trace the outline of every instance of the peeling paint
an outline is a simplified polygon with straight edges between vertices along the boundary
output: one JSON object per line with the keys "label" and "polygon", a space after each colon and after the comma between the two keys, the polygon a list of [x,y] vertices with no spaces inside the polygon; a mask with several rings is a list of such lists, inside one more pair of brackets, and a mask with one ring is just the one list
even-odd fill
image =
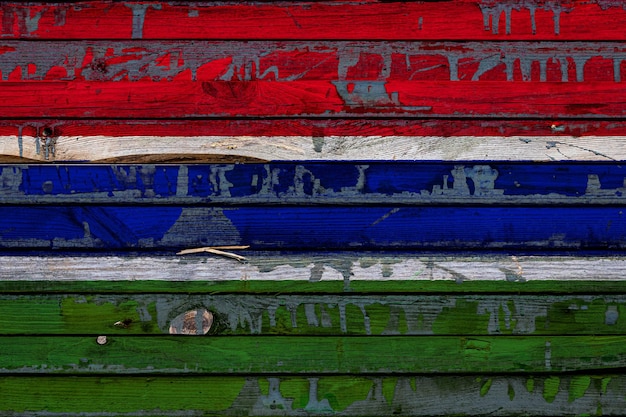
{"label": "peeling paint", "polygon": [[132,32],[131,37],[134,39],[139,39],[143,38],[143,30],[146,14],[148,8],[152,8],[156,10],[160,10],[162,6],[157,3],[150,4],[134,3],[125,3],[125,6],[131,9],[133,14],[132,27]]}
{"label": "peeling paint", "polygon": [[[197,80],[198,69],[209,64],[222,68],[209,78],[203,77],[201,81],[247,81],[272,79],[278,81],[306,80],[310,72],[322,65],[334,74],[328,76],[347,106],[402,106],[401,92],[389,90],[387,82],[433,71],[438,79],[446,80],[436,66],[423,59],[438,57],[447,64],[449,81],[470,80],[479,81],[492,71],[500,72],[505,75],[507,81],[532,81],[547,82],[559,76],[561,82],[568,82],[570,70],[575,72],[577,82],[584,82],[585,65],[594,57],[613,61],[613,81],[621,82],[621,64],[626,58],[626,48],[598,42],[575,42],[549,47],[528,42],[504,42],[487,46],[479,42],[438,42],[436,51],[431,43],[411,42],[397,42],[356,44],[342,41],[330,43],[320,41],[288,45],[272,41],[226,42],[196,41],[192,43],[182,42],[110,42],[94,41],[87,45],[77,42],[47,42],[48,46],[36,44],[25,45],[18,41],[4,41],[4,51],[0,55],[0,70],[4,81],[16,69],[21,69],[23,80],[44,80],[57,68],[63,68],[65,74],[60,80],[83,79],[87,81],[137,81],[148,78],[154,81],[171,80],[187,71],[191,72],[192,80]],[[361,79],[357,69],[365,56],[378,56],[382,63],[376,79]],[[307,50],[315,50],[307,67],[294,66],[292,61],[284,59],[284,55],[302,53]],[[132,4],[136,23],[132,36],[140,36],[142,15],[154,5]],[[531,70],[535,62],[539,67],[539,79],[533,79]],[[475,69],[467,65],[468,60],[480,63]],[[558,67],[552,65],[548,77],[548,63],[559,63]],[[404,55],[404,61],[391,58]],[[23,70],[29,66],[35,71]]]}
{"label": "peeling paint", "polygon": [[14,195],[22,193],[21,189],[23,178],[23,169],[29,169],[16,166],[10,167],[2,167],[2,170],[0,172],[0,195]]}
{"label": "peeling paint", "polygon": [[572,8],[562,8],[562,1],[551,1],[539,2],[532,0],[519,0],[502,2],[491,0],[484,0],[479,4],[483,15],[483,24],[486,31],[490,31],[494,34],[499,34],[501,31],[499,22],[504,14],[505,28],[504,34],[508,35],[512,35],[511,26],[511,15],[513,10],[519,11],[528,10],[531,26],[532,34],[535,35],[537,31],[535,16],[537,9],[549,11],[553,13],[554,29],[554,35],[560,35],[560,18],[562,12],[570,12]]}
{"label": "peeling paint", "polygon": [[551,403],[555,401],[556,397],[559,392],[561,381],[560,377],[555,376],[551,376],[544,380],[543,398],[544,398],[546,402]]}
{"label": "peeling paint", "polygon": [[159,241],[161,245],[177,247],[184,246],[197,246],[197,242],[208,241],[210,238],[213,246],[240,244],[241,240],[239,233],[237,229],[224,213],[227,209],[204,207],[187,207],[182,209],[180,216]]}

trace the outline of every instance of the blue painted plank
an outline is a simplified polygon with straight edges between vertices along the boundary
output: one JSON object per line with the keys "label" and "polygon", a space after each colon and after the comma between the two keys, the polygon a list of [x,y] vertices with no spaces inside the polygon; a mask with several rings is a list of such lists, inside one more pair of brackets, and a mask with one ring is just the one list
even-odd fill
{"label": "blue painted plank", "polygon": [[626,167],[615,163],[573,163],[439,162],[388,162],[337,163],[303,162],[255,164],[153,165],[0,165],[0,204],[125,204],[129,203],[243,205],[266,204],[340,204],[376,205],[385,204],[412,205],[453,204],[554,204],[559,205],[600,204],[613,205],[626,203]]}
{"label": "blue painted plank", "polygon": [[626,249],[626,221],[623,207],[616,206],[576,207],[519,207],[473,206],[395,207],[259,206],[220,208],[200,206],[0,206],[0,248],[95,248],[112,249],[157,248],[175,249],[185,247],[221,245],[250,245],[254,249],[368,249],[389,248],[448,249],[479,248],[496,249],[509,248],[522,249],[526,248],[557,249],[569,248],[598,249]]}

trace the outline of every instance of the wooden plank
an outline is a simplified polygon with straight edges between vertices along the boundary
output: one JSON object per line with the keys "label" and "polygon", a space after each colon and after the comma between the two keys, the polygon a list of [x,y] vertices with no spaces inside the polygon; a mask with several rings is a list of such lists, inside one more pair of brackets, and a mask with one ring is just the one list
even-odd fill
{"label": "wooden plank", "polygon": [[4,83],[0,95],[0,111],[7,118],[147,118],[254,117],[408,117],[431,118],[444,117],[467,118],[474,117],[570,119],[575,118],[621,118],[625,110],[621,98],[626,88],[621,83],[607,82],[586,82],[573,87],[567,83],[520,83],[513,86],[506,81],[476,83],[409,81],[336,81],[301,81],[283,82],[261,81],[215,81],[193,82],[176,81],[159,83],[144,81],[121,83],[97,82],[26,81]]}
{"label": "wooden plank", "polygon": [[240,251],[247,259],[246,264],[222,257],[197,255],[177,256],[142,254],[104,255],[92,252],[87,256],[74,253],[32,253],[20,256],[3,255],[0,271],[0,291],[4,293],[33,294],[50,293],[114,294],[151,293],[263,293],[276,296],[282,293],[391,294],[449,293],[570,294],[595,294],[626,293],[626,283],[623,279],[626,269],[626,259],[620,256],[571,256],[552,256],[544,252],[538,256],[473,254],[429,254],[410,252],[377,252],[289,253]]}
{"label": "wooden plank", "polygon": [[174,380],[156,375],[147,378],[143,376],[72,377],[38,376],[0,377],[0,387],[3,393],[2,409],[10,416],[42,415],[63,416],[103,415],[102,409],[116,415],[194,416],[199,415],[270,415],[303,416],[324,414],[377,416],[398,413],[413,416],[431,416],[440,412],[442,403],[448,413],[479,415],[485,413],[501,416],[529,413],[548,416],[618,414],[625,408],[624,393],[624,376],[584,374],[578,375],[550,374],[522,376],[480,375],[374,377],[351,376],[267,377],[215,377],[181,376]]}
{"label": "wooden plank", "polygon": [[279,41],[203,41],[185,42],[163,41],[54,41],[38,42],[0,41],[0,71],[2,81],[131,81],[149,80],[154,81],[251,81],[260,80],[284,82],[326,80],[354,83],[354,95],[363,87],[358,82],[443,81],[482,82],[492,81],[525,82],[570,82],[575,83],[605,81],[621,82],[626,74],[626,44],[611,42],[444,42],[388,42],[359,40],[351,42],[341,41]]}
{"label": "wooden plank", "polygon": [[[402,3],[373,1],[359,2],[269,2],[265,3],[207,2],[193,2],[189,4],[150,3],[136,2],[113,3],[93,1],[53,4],[38,2],[21,3],[5,2],[2,8],[2,37],[30,39],[128,39],[133,38],[156,39],[320,39],[473,39],[481,40],[502,39],[584,40],[589,39],[624,40],[624,33],[618,29],[626,23],[626,15],[619,1],[608,0],[550,2],[517,0],[502,2],[491,0],[459,0],[445,2]],[[609,13],[612,24],[606,25]]]}
{"label": "wooden plank", "polygon": [[554,369],[560,372],[612,372],[624,367],[626,360],[625,336],[428,336],[393,336],[379,337],[357,336],[326,336],[186,337],[164,336],[152,337],[108,336],[105,344],[98,344],[95,337],[77,336],[5,336],[0,338],[4,353],[0,358],[0,373],[20,374],[90,374],[180,373],[246,375],[258,373],[265,374],[367,374],[375,375],[429,373],[468,373],[549,372]]}
{"label": "wooden plank", "polygon": [[[117,164],[128,163],[142,164],[167,163],[248,163],[272,161],[402,161],[483,161],[487,160],[537,162],[562,161],[622,161],[626,159],[626,140],[624,136],[587,136],[583,137],[543,136],[451,136],[327,136],[323,134],[304,136],[257,136],[256,130],[245,136],[192,136],[177,136],[180,132],[169,131],[168,127],[179,128],[164,121],[163,130],[149,126],[145,132],[138,132],[137,126],[129,127],[128,135],[136,131],[138,136],[93,136],[93,130],[100,131],[101,126],[94,122],[93,128],[87,134],[66,134],[54,137],[54,144],[46,147],[42,136],[21,134],[17,128],[12,136],[0,136],[0,163],[92,162]],[[293,121],[272,121],[274,125],[292,125]],[[127,126],[128,121],[111,122],[120,128]],[[210,128],[214,123],[200,124],[199,130]],[[321,122],[332,127],[338,120]],[[255,121],[245,121],[254,129]],[[363,118],[353,124],[367,123]],[[372,130],[381,133],[376,125]],[[481,129],[476,125],[470,130]]]}
{"label": "wooden plank", "polygon": [[208,204],[227,206],[268,205],[350,205],[369,206],[397,204],[407,206],[429,206],[440,204],[569,206],[585,204],[591,206],[624,204],[626,169],[621,165],[601,163],[505,163],[495,162],[468,164],[446,162],[434,162],[302,163],[184,165],[0,165],[0,205],[57,205],[62,203],[86,205],[105,204],[140,204],[163,205]]}
{"label": "wooden plank", "polygon": [[560,295],[556,296],[528,295],[398,295],[293,295],[289,294],[269,295],[197,295],[160,293],[156,294],[92,294],[26,295],[0,296],[0,332],[5,335],[116,335],[167,334],[176,331],[179,317],[189,311],[205,310],[211,313],[212,321],[207,330],[212,335],[385,335],[493,335],[504,334],[527,335],[620,335],[624,333],[626,325],[620,318],[626,311],[626,296],[621,294],[601,295]]}
{"label": "wooden plank", "polygon": [[186,206],[62,206],[0,206],[0,247],[6,249],[54,249],[73,248],[110,250],[123,249],[183,249],[187,247],[248,245],[257,250],[315,250],[321,247],[331,250],[362,249],[466,249],[470,248],[524,250],[549,249],[618,250],[626,247],[626,227],[622,206],[572,207],[443,206],[423,207],[377,206],[337,207],[313,206],[250,206],[230,208]]}

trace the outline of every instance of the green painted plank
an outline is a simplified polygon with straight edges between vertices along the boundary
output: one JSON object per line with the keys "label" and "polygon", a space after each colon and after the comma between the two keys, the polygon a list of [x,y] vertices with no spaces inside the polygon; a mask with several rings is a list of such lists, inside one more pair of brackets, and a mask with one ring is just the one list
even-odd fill
{"label": "green painted plank", "polygon": [[176,416],[232,415],[269,416],[349,415],[376,416],[397,414],[412,416],[457,415],[546,415],[550,416],[575,415],[623,415],[626,410],[626,376],[585,374],[577,375],[540,375],[510,376],[477,374],[464,376],[409,376],[372,378],[359,376],[257,377],[196,377],[180,376],[176,378],[157,376],[99,377],[0,377],[0,413],[4,416]]}
{"label": "green painted plank", "polygon": [[90,335],[110,334],[124,335],[169,333],[174,320],[186,312],[204,309],[213,314],[210,334],[229,335],[273,334],[280,335],[411,335],[420,334],[451,335],[523,334],[546,335],[626,334],[626,295],[483,295],[362,295],[308,294],[274,295],[226,294],[159,294],[94,294],[0,295],[0,334],[36,335],[41,334]]}
{"label": "green painted plank", "polygon": [[288,280],[280,281],[185,281],[174,282],[145,280],[145,281],[120,280],[102,281],[0,281],[0,292],[5,294],[78,293],[120,294],[143,293],[214,294],[240,293],[245,294],[323,293],[332,294],[417,294],[440,293],[463,294],[489,293],[524,294],[601,294],[626,293],[626,281],[600,280],[578,281],[559,281],[555,280],[522,282],[516,281],[433,281],[408,279],[403,281],[338,281],[326,282],[292,281]]}
{"label": "green painted plank", "polygon": [[626,366],[626,336],[478,336],[474,337],[434,336],[345,337],[271,336],[229,337],[180,337],[167,336],[151,337],[109,336],[107,344],[99,345],[95,337],[81,336],[48,336],[42,337],[11,336],[0,338],[0,373],[62,373],[73,374],[104,373],[111,374],[147,372],[154,373],[237,374],[264,373],[279,374],[321,373],[380,374],[470,372],[528,372],[612,370]]}

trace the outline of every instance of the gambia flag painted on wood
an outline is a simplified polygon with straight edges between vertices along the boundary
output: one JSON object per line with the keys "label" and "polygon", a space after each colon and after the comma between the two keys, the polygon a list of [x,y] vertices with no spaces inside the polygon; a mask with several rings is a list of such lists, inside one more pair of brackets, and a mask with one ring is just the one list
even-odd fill
{"label": "gambia flag painted on wood", "polygon": [[626,227],[622,211],[625,173],[617,162],[625,158],[626,62],[626,11],[619,1],[460,0],[415,2],[130,2],[0,3],[0,153],[4,164],[1,171],[0,244],[3,248],[176,248],[205,245],[250,245],[259,249],[373,249],[382,248],[451,249],[622,249],[626,244]]}
{"label": "gambia flag painted on wood", "polygon": [[261,416],[626,415],[626,256],[626,82],[626,8],[622,0],[487,0],[165,1],[66,1],[60,2],[0,1],[0,416]]}

